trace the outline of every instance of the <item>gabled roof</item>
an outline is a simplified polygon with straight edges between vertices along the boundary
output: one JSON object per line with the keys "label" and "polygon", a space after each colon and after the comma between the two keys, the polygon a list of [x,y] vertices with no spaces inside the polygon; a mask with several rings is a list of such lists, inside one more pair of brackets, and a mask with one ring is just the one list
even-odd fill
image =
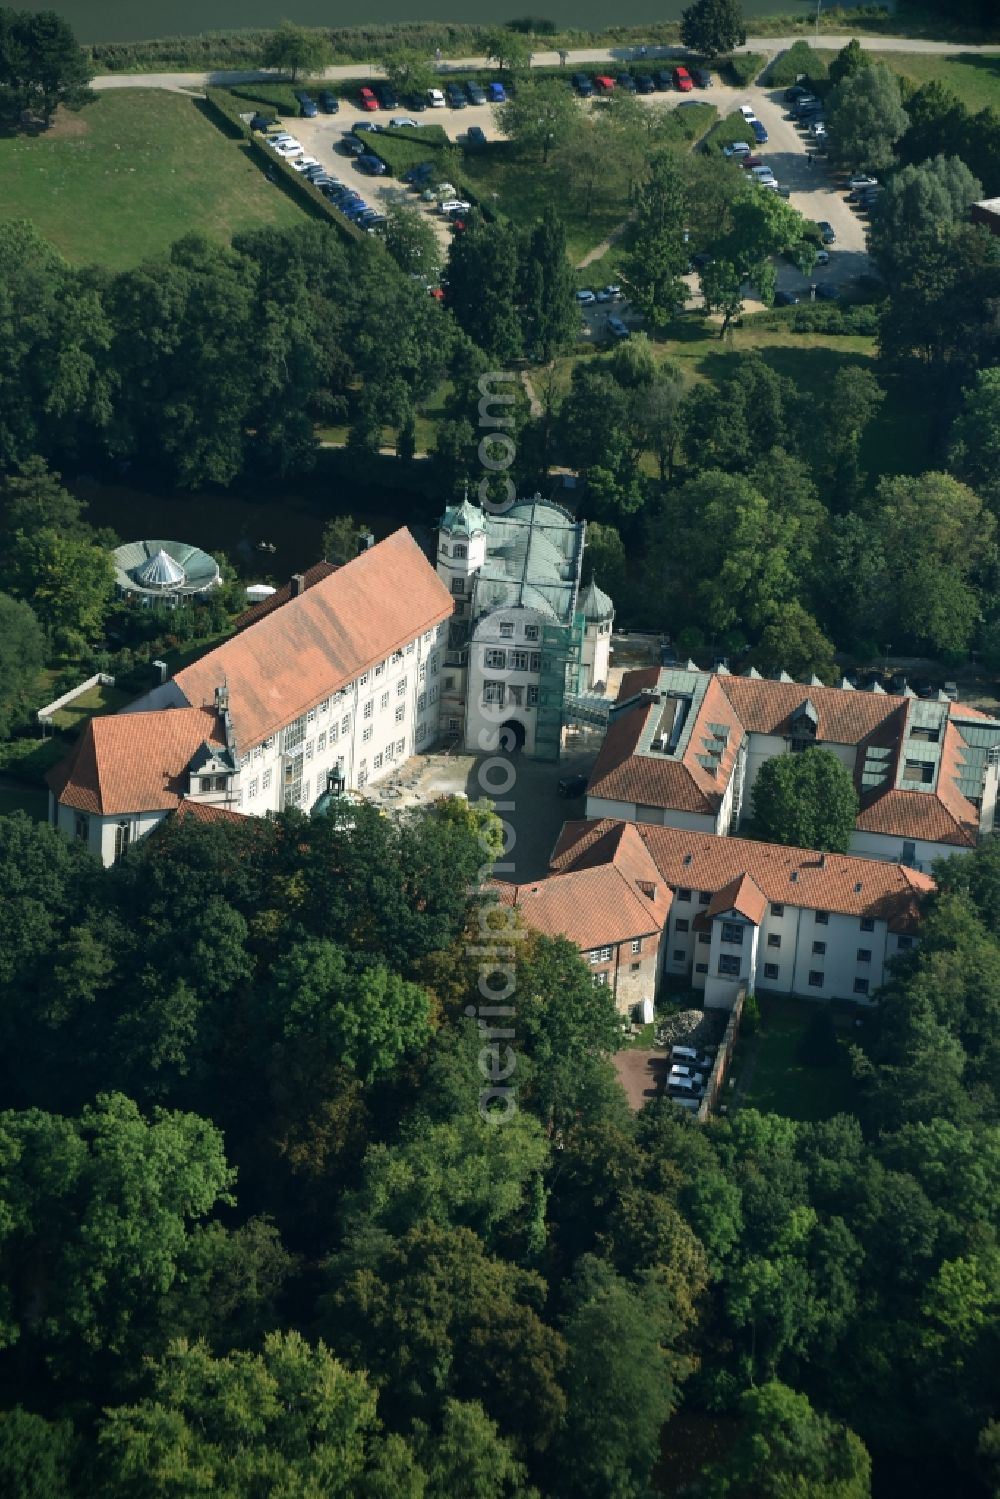
{"label": "gabled roof", "polygon": [[[251,606],[235,620],[235,628],[237,633],[288,603],[292,596],[292,585],[290,581],[277,589],[266,598]],[[301,576],[303,581],[303,590],[307,590],[328,577],[337,570],[337,564],[322,560],[309,567]]]}
{"label": "gabled roof", "polygon": [[204,744],[224,747],[216,713],[198,708],[180,708],[96,717],[89,721],[67,758],[49,772],[46,781],[60,802],[86,813],[103,816],[175,809],[187,791],[187,768]]}
{"label": "gabled roof", "polygon": [[[807,732],[818,744],[854,747],[854,776],[860,802],[857,829],[908,840],[974,847],[979,829],[977,806],[986,759],[1000,752],[1000,722],[958,703],[929,702],[914,698],[802,684],[702,672],[694,668],[651,668],[625,674],[588,787],[588,795],[611,801],[714,816],[720,807],[745,734],[785,739]],[[669,700],[678,698],[690,704],[682,728]],[[911,762],[928,766],[926,777],[913,776]],[[668,717],[675,728],[669,736],[657,733]]]}
{"label": "gabled roof", "polygon": [[767,901],[759,887],[748,874],[744,873],[734,877],[728,884],[714,894],[707,908],[698,915],[710,919],[721,913],[733,912],[744,917],[755,925],[760,923],[767,908]]}
{"label": "gabled roof", "polygon": [[453,606],[451,596],[405,527],[385,539],[175,675],[173,683],[192,707],[214,704],[216,687],[227,684],[236,745],[241,754],[299,717],[397,649],[450,616]]}
{"label": "gabled roof", "polygon": [[[918,920],[920,900],[936,888],[931,878],[905,866],[881,860],[813,851],[644,824],[630,824],[648,851],[658,871],[672,889],[687,888],[717,895],[724,901],[740,900],[749,914],[759,900],[886,921],[892,930],[910,930]],[[565,824],[550,863],[554,872],[590,865],[619,823],[603,820]]]}
{"label": "gabled roof", "polygon": [[202,823],[237,822],[248,822],[247,815],[226,807],[204,803],[183,798],[176,809],[175,817],[179,819],[189,818]]}
{"label": "gabled roof", "polygon": [[661,932],[670,908],[671,894],[632,824],[617,824],[609,828],[597,861],[588,861],[570,871],[518,886],[495,880],[491,885],[503,903],[520,909],[528,926],[548,936],[564,936],[585,951]]}

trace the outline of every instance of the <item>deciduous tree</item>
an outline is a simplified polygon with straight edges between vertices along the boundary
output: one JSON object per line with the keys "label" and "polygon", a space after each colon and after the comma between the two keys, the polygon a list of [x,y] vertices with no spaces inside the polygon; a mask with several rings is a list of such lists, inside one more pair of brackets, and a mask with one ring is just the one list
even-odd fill
{"label": "deciduous tree", "polygon": [[696,52],[712,57],[731,51],[746,44],[746,33],[742,9],[739,0],[698,0],[682,12],[681,39],[684,45]]}
{"label": "deciduous tree", "polygon": [[837,165],[870,171],[883,171],[893,163],[893,148],[908,126],[908,117],[902,106],[899,76],[884,64],[878,63],[844,79],[831,93],[828,103],[827,118],[830,157]]}
{"label": "deciduous tree", "polygon": [[12,116],[22,112],[39,115],[48,126],[59,104],[77,109],[93,97],[88,87],[93,71],[87,56],[66,20],[55,11],[48,10],[35,13],[2,8],[0,12],[0,111]]}
{"label": "deciduous tree", "polygon": [[779,755],[765,762],[759,770],[752,793],[753,827],[756,836],[767,842],[842,853],[848,850],[860,804],[851,775],[832,752],[814,747],[797,754]]}
{"label": "deciduous tree", "polygon": [[265,68],[272,68],[288,73],[294,82],[301,71],[310,74],[321,73],[329,64],[332,58],[332,48],[328,39],[321,31],[304,27],[287,20],[282,22],[269,37],[262,55],[262,63]]}

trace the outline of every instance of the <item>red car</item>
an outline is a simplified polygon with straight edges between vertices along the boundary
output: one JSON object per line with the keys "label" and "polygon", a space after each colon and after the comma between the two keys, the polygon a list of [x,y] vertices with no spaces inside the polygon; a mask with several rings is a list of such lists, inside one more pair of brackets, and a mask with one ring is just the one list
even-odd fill
{"label": "red car", "polygon": [[607,75],[596,75],[594,79],[595,84],[599,90],[605,93],[609,93],[613,91],[615,87],[615,79]]}
{"label": "red car", "polygon": [[678,91],[685,92],[693,91],[693,81],[690,74],[686,68],[682,66],[677,66],[674,71],[674,84]]}
{"label": "red car", "polygon": [[380,108],[379,103],[372,89],[368,87],[362,87],[359,92],[359,98],[361,106],[368,111],[376,111]]}
{"label": "red car", "polygon": [[744,169],[751,169],[765,164],[762,158],[754,155],[740,157],[740,163]]}

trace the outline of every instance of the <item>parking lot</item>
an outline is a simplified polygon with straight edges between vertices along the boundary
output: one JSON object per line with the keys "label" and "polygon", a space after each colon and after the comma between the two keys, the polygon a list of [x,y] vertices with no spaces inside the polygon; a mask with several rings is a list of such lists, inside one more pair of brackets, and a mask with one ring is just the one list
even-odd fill
{"label": "parking lot", "polygon": [[[866,222],[848,202],[826,160],[812,151],[808,134],[790,118],[783,91],[760,87],[730,88],[715,78],[711,88],[698,91],[696,97],[715,104],[721,117],[747,102],[767,129],[769,141],[755,152],[773,171],[780,185],[789,189],[789,202],[808,219],[828,221],[836,235],[827,266],[817,266],[808,278],[787,262],[777,261],[777,289],[808,301],[811,283],[846,288],[870,268],[866,248]],[[360,121],[383,124],[391,117],[408,115],[405,107],[367,112],[354,96],[339,94],[339,113],[295,120],[290,126],[303,146],[331,175],[358,189],[374,208],[385,211],[402,202],[421,207],[433,224],[443,249],[450,243],[452,229],[433,204],[422,204],[419,196],[391,177],[367,176],[356,168],[352,160],[337,150],[338,143]],[[490,141],[504,138],[496,119],[495,105],[469,105],[459,111],[451,106],[413,114],[418,130],[429,124],[441,126],[453,142],[460,145],[470,127],[478,126]],[[581,307],[580,338],[587,341],[610,341],[609,316],[619,316],[631,331],[641,326],[641,318],[624,302],[611,307],[599,304]],[[692,95],[662,91],[636,97],[644,108],[676,108]],[[691,306],[698,303],[697,277],[691,277]],[[582,109],[600,108],[600,100],[581,100]],[[741,170],[734,161],[726,169]]]}

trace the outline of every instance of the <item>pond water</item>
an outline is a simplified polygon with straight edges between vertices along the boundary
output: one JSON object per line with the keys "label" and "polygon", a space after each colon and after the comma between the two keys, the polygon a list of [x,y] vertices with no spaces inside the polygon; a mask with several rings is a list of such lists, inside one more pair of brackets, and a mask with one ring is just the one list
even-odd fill
{"label": "pond water", "polygon": [[[381,0],[376,6],[359,12],[357,5],[344,0],[297,0],[287,11],[266,0],[73,0],[73,4],[52,5],[52,0],[19,0],[19,6],[32,11],[56,8],[67,17],[81,41],[127,41],[235,28],[271,28],[288,13],[297,23],[335,27],[421,19],[423,13],[435,20],[490,24],[522,14],[541,14],[563,27],[594,29],[609,25],[633,25],[677,19],[690,0],[620,0],[613,6],[606,0],[536,0],[524,6],[513,0],[500,7],[482,0],[432,0],[425,12],[415,9],[413,0]],[[746,16],[812,10],[814,0],[742,0]]]}

